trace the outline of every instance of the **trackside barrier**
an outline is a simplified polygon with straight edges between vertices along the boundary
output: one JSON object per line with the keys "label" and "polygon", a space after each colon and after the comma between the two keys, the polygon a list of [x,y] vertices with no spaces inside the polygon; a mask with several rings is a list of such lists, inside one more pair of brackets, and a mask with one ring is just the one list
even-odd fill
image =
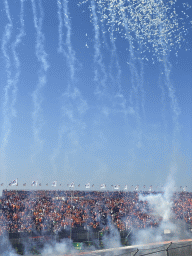
{"label": "trackside barrier", "polygon": [[130,246],[108,249],[100,250],[88,252],[83,252],[76,255],[84,255],[89,256],[93,255],[102,256],[113,256],[117,255],[126,256],[144,256],[148,255],[157,256],[192,256],[192,239],[187,239],[189,240],[183,240],[170,242],[165,242],[142,245]]}
{"label": "trackside barrier", "polygon": [[[87,241],[86,245],[85,243],[78,243],[80,242],[73,243],[73,248],[74,248],[76,252],[71,255],[84,255],[89,256],[87,255],[104,256],[113,256],[117,255],[128,256],[143,256],[147,255],[158,256],[192,256],[192,239],[186,239],[186,240],[162,242],[139,245],[119,247],[118,248],[104,249],[90,251],[91,247],[89,246],[93,246],[93,248],[95,248],[91,241]],[[18,243],[18,239],[11,239],[12,243],[13,244],[14,244],[13,240],[17,240],[15,242],[19,245],[18,249],[22,251],[22,238],[19,238],[19,239],[21,243],[19,244]],[[5,249],[9,247],[9,240],[5,238],[4,245]],[[69,253],[66,254],[62,253],[57,256],[59,256],[70,255],[70,252],[72,248],[70,249],[69,247]],[[32,241],[28,238],[26,242],[29,246],[30,245]],[[35,250],[39,251],[37,246],[37,248],[33,250]],[[36,245],[36,241],[34,241],[34,245]],[[32,238],[36,240],[36,237]],[[1,256],[2,251],[1,250],[0,255]],[[43,256],[47,256],[49,255],[45,255]],[[43,243],[45,242],[44,240]],[[41,255],[40,253],[39,256]]]}

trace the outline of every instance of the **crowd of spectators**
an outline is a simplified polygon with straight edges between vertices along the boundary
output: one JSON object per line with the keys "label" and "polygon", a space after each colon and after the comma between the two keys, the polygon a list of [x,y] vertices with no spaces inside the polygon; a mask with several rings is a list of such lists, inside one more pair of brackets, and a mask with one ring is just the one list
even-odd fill
{"label": "crowd of spectators", "polygon": [[[92,229],[100,228],[100,230],[108,230],[110,225],[114,225],[120,230],[127,230],[131,228],[141,229],[158,226],[162,220],[161,216],[153,214],[153,209],[149,206],[148,202],[139,200],[139,193],[144,195],[162,193],[162,192],[124,192],[118,191],[114,192],[106,191],[102,192],[94,191],[89,192],[81,191],[47,191],[49,190],[30,191],[4,190],[0,202],[0,236],[5,232],[31,232],[34,230],[40,232],[52,232],[56,233],[63,230],[78,227],[85,229],[94,228]],[[182,218],[187,224],[192,224],[192,193],[186,192],[176,192],[172,198],[172,217],[175,221]]]}

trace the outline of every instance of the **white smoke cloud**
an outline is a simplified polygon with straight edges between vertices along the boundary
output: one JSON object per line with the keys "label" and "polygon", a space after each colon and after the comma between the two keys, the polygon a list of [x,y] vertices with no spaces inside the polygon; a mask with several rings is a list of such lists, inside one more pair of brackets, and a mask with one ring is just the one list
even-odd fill
{"label": "white smoke cloud", "polygon": [[66,253],[73,253],[71,254],[75,255],[77,251],[74,248],[72,242],[72,240],[66,239],[64,240],[60,243],[55,243],[54,245],[46,244],[42,252],[41,253],[42,256],[51,256],[56,255],[54,256],[60,255]]}
{"label": "white smoke cloud", "polygon": [[157,242],[164,241],[166,237],[165,234],[169,234],[169,239],[176,240],[181,239],[185,234],[186,238],[188,235],[184,221],[178,221],[176,222],[174,218],[174,214],[172,210],[173,204],[173,198],[175,187],[175,183],[173,179],[172,175],[170,175],[164,188],[162,194],[151,194],[147,196],[139,195],[139,200],[143,201],[147,201],[148,204],[154,218],[161,221],[159,226],[155,228],[151,228],[140,230],[135,234],[135,239],[134,244],[146,244],[152,242]]}

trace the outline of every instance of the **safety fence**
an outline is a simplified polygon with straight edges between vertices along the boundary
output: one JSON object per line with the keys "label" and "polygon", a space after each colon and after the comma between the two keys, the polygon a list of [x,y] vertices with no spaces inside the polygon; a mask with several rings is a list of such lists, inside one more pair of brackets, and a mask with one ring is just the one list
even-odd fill
{"label": "safety fence", "polygon": [[147,255],[162,256],[191,256],[192,254],[192,240],[181,240],[183,241],[170,242],[166,242],[159,244],[161,243],[154,245],[151,244],[138,246],[129,246],[111,249],[108,249],[95,251],[84,253],[84,254],[88,256],[88,255],[109,256],[121,255],[122,256],[143,256]]}
{"label": "safety fence", "polygon": [[[130,254],[132,256],[143,256],[147,255],[164,256],[182,256],[180,255],[185,256],[185,255],[187,256],[192,255],[192,243],[183,245],[181,245],[170,243],[167,247],[165,246],[158,247],[150,249],[138,249]],[[124,254],[119,254],[122,255],[129,255],[126,253]]]}

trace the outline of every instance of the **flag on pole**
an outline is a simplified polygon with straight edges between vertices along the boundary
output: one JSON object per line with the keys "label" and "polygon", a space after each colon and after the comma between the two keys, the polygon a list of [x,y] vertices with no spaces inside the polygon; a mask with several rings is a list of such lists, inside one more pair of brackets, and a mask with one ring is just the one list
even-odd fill
{"label": "flag on pole", "polygon": [[5,183],[1,183],[1,186],[5,185],[3,184]]}
{"label": "flag on pole", "polygon": [[48,183],[45,185],[48,186]]}
{"label": "flag on pole", "polygon": [[138,184],[135,188],[135,191],[138,191],[139,190],[139,186]]}
{"label": "flag on pole", "polygon": [[69,188],[74,188],[75,186],[74,182],[72,182],[69,186]]}
{"label": "flag on pole", "polygon": [[152,190],[152,184],[149,188],[150,193]]}
{"label": "flag on pole", "polygon": [[36,186],[37,188],[37,183],[39,182],[36,181],[32,181],[31,186]]}
{"label": "flag on pole", "polygon": [[87,183],[85,186],[86,189],[90,189],[90,183]]}
{"label": "flag on pole", "polygon": [[41,186],[41,183],[39,183],[39,186]]}
{"label": "flag on pole", "polygon": [[100,189],[105,189],[106,187],[106,185],[105,184],[101,184],[100,187]]}
{"label": "flag on pole", "polygon": [[26,183],[24,183],[23,186],[26,186]]}
{"label": "flag on pole", "polygon": [[80,187],[80,184],[78,184],[78,187]]}
{"label": "flag on pole", "polygon": [[115,185],[112,187],[116,190],[119,190],[120,186],[121,185]]}
{"label": "flag on pole", "polygon": [[125,184],[124,190],[127,190],[128,188],[127,184],[126,186]]}
{"label": "flag on pole", "polygon": [[56,187],[57,183],[57,181],[53,181],[52,186],[52,187]]}
{"label": "flag on pole", "polygon": [[186,192],[187,188],[187,186],[184,186],[183,188],[183,192]]}
{"label": "flag on pole", "polygon": [[18,186],[18,179],[14,180],[9,183],[9,186]]}
{"label": "flag on pole", "polygon": [[94,184],[92,184],[92,187],[94,187]]}

